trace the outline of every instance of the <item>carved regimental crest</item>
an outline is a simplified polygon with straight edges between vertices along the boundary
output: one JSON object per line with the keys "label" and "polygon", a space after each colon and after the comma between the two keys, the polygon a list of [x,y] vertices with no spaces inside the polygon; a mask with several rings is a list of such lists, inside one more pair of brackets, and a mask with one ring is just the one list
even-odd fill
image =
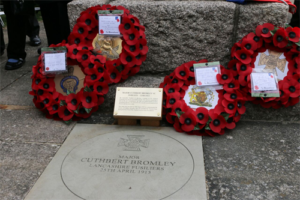
{"label": "carved regimental crest", "polygon": [[286,61],[287,63],[286,59],[281,59],[279,58],[283,53],[278,52],[269,50],[269,55],[267,55],[264,53],[261,54],[258,65],[265,65],[267,66],[263,69],[276,69],[276,66],[280,71],[284,72],[285,71]]}
{"label": "carved regimental crest", "polygon": [[141,151],[140,147],[148,148],[150,140],[151,139],[141,139],[145,136],[137,135],[127,135],[128,139],[121,138],[118,144],[118,146],[124,146],[124,151]]}
{"label": "carved regimental crest", "polygon": [[64,92],[67,93],[67,90],[74,92],[78,89],[79,79],[75,76],[73,76],[74,71],[74,67],[72,66],[70,67],[68,67],[68,73],[66,74],[65,75],[63,79],[61,80],[60,85]]}
{"label": "carved regimental crest", "polygon": [[120,38],[106,37],[105,37],[101,35],[97,35],[93,41],[92,45],[93,45],[94,50],[92,51],[97,54],[102,55],[108,59],[109,60],[119,59],[119,54],[120,54],[122,50],[122,41]]}
{"label": "carved regimental crest", "polygon": [[199,87],[195,86],[193,86],[191,90],[188,94],[190,98],[189,104],[194,105],[201,107],[201,106],[212,107],[212,103],[215,97],[213,92],[208,88],[207,88],[204,90],[199,90]]}

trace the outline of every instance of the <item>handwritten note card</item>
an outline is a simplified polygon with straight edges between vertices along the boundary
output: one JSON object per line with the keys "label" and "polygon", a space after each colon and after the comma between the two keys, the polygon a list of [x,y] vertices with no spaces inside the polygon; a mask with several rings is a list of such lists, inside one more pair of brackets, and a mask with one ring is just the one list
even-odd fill
{"label": "handwritten note card", "polygon": [[197,84],[198,86],[215,85],[219,85],[219,84],[216,77],[219,72],[218,71],[218,67],[209,67],[205,68],[196,68],[196,76]]}
{"label": "handwritten note card", "polygon": [[121,16],[99,16],[99,34],[102,35],[120,35],[119,27],[121,20]]}
{"label": "handwritten note card", "polygon": [[45,71],[48,72],[62,71],[66,70],[66,54],[64,53],[47,53],[44,55],[45,65]]}
{"label": "handwritten note card", "polygon": [[252,73],[251,76],[252,82],[252,86],[254,91],[264,91],[277,90],[276,83],[276,81],[273,73]]}

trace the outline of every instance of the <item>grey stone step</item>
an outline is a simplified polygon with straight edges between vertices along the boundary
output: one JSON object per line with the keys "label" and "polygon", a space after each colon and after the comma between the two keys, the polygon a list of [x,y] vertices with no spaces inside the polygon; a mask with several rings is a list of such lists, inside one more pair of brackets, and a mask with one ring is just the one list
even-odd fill
{"label": "grey stone step", "polygon": [[[288,6],[280,3],[255,3],[244,5],[240,5],[224,1],[125,1],[110,1],[110,5],[121,5],[127,8],[134,15],[138,17],[142,25],[146,26],[146,37],[148,41],[149,50],[146,61],[141,65],[141,72],[150,72],[155,73],[164,72],[168,72],[185,62],[192,60],[208,59],[210,61],[220,61],[225,67],[230,58],[230,52],[232,45],[246,34],[254,30],[256,26],[267,22],[282,26],[287,21],[288,11]],[[77,0],[68,4],[68,10],[70,18],[70,23],[72,27],[80,13],[80,12],[91,6],[99,4],[106,4],[107,0],[94,1],[96,0]]]}

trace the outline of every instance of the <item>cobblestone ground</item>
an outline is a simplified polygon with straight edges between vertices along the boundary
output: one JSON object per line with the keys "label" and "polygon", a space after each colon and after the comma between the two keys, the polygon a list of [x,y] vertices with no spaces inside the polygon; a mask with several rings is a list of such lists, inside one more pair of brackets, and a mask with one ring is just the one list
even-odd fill
{"label": "cobblestone ground", "polygon": [[[210,200],[231,199],[275,200],[279,199],[288,200],[298,200],[300,195],[300,135],[299,131],[300,127],[300,104],[293,108],[274,110],[266,110],[248,103],[248,110],[235,130],[226,132],[226,135],[213,138],[203,138],[204,157],[205,161],[207,189]],[[0,199],[23,199],[35,183],[47,165],[63,143],[75,124],[67,125],[63,123],[46,119],[33,105],[32,98],[28,93],[31,88],[31,69],[38,59],[36,51],[38,47],[25,46],[28,54],[25,66],[15,71],[5,71],[6,54],[0,58],[1,71],[0,100],[1,107],[0,112],[1,121],[0,148]],[[90,118],[77,123],[97,123],[114,124],[113,114],[104,107],[113,104],[115,87],[111,87],[105,104]],[[117,86],[142,86],[145,82],[153,87],[157,87],[165,74],[152,75],[140,73]],[[42,46],[46,46],[46,37],[42,22],[41,23],[41,32]],[[7,42],[6,29],[5,34],[5,41]]]}

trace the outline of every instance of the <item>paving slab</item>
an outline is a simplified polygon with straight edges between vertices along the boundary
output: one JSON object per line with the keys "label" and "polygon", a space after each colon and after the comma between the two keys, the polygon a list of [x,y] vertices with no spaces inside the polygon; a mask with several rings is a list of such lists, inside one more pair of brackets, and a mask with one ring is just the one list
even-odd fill
{"label": "paving slab", "polygon": [[61,121],[55,121],[51,119],[47,119],[43,113],[34,107],[33,109],[23,110],[0,110],[1,125],[1,129],[0,140],[7,142],[11,141],[20,142],[50,143],[58,144],[62,144],[76,123],[74,122],[69,125],[67,125]]}
{"label": "paving slab", "polygon": [[294,200],[299,199],[300,193],[300,123],[270,122],[240,122],[236,129],[226,132],[226,135],[214,138],[204,137],[203,142],[205,165],[207,182],[209,190],[209,199],[214,200],[223,200],[227,199],[236,200],[244,199],[255,200],[275,200],[279,199]]}
{"label": "paving slab", "polygon": [[202,150],[202,138],[195,136],[188,136],[178,133],[171,128],[153,127],[141,127],[98,125],[77,124],[67,139],[26,198],[26,200],[35,199],[138,199],[154,200],[155,199],[187,199],[185,200],[193,199],[206,200],[206,195],[205,177]]}
{"label": "paving slab", "polygon": [[33,96],[28,94],[30,90],[31,92],[31,81],[32,83],[31,76],[32,74],[33,73],[29,72],[24,75],[18,79],[13,82],[1,91],[0,100],[0,104],[6,105],[10,105],[29,106],[34,106],[33,100],[32,102]]}
{"label": "paving slab", "polygon": [[246,113],[242,116],[241,120],[255,120],[260,121],[258,120],[265,121],[276,121],[281,122],[279,121],[295,122],[299,122],[300,120],[300,103],[297,104],[293,106],[287,107],[283,107],[279,109],[267,108],[263,108],[262,106],[253,104],[252,102],[246,102]]}
{"label": "paving slab", "polygon": [[38,144],[30,143],[8,142],[0,140],[0,195],[2,200],[20,200],[24,198],[36,181],[42,173],[60,146],[53,144]]}

